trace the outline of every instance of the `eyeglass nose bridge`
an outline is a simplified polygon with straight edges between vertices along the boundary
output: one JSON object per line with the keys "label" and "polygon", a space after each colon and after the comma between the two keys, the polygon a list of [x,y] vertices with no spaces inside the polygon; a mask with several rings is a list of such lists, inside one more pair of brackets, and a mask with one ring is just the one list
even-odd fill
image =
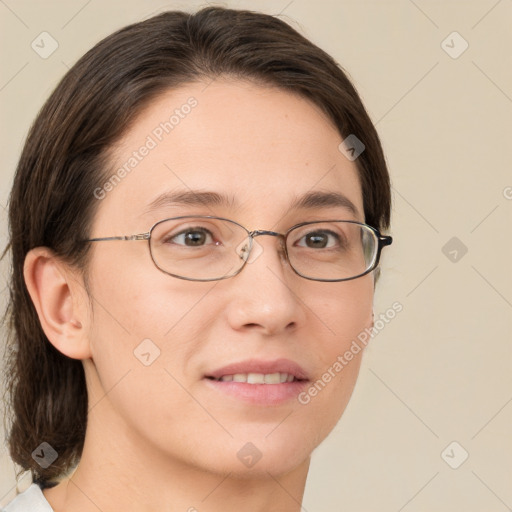
{"label": "eyeglass nose bridge", "polygon": [[272,231],[266,230],[255,230],[249,232],[249,236],[253,238],[257,236],[264,235],[276,236],[280,238],[284,238],[284,235],[280,233]]}
{"label": "eyeglass nose bridge", "polygon": [[[287,238],[284,234],[268,230],[254,230],[252,231],[248,231],[249,238],[253,239],[258,236],[265,235],[273,236],[277,237],[281,240],[281,244],[283,249],[283,253],[286,260],[288,257],[285,240]],[[247,258],[251,257],[248,253]],[[250,250],[253,248],[252,244]]]}

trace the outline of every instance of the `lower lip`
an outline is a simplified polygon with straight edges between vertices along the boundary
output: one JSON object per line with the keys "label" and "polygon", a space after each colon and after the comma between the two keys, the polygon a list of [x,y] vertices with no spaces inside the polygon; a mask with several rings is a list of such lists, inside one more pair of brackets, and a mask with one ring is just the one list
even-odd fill
{"label": "lower lip", "polygon": [[209,379],[204,379],[209,386],[218,391],[252,404],[263,405],[278,405],[297,398],[303,389],[308,385],[308,381],[296,381],[288,383],[272,384],[250,384],[242,382],[224,381],[220,381]]}

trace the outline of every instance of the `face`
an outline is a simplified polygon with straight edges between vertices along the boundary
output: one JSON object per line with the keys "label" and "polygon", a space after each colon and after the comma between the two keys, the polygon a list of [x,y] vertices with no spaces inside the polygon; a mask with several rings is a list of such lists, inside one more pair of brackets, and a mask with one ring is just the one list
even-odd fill
{"label": "face", "polygon": [[[350,399],[360,365],[362,350],[339,370],[340,359],[359,334],[372,323],[373,275],[343,282],[321,282],[304,279],[293,272],[282,255],[278,237],[258,236],[258,254],[236,277],[207,282],[181,280],[163,273],[152,263],[147,241],[116,241],[93,243],[89,278],[92,308],[89,336],[94,364],[87,367],[89,387],[97,382],[99,397],[108,392],[101,406],[111,408],[130,440],[168,460],[216,472],[233,472],[241,475],[288,472],[305,461],[336,424]],[[272,230],[282,233],[299,222],[333,219],[364,221],[362,194],[357,168],[338,149],[342,137],[315,105],[291,93],[245,82],[218,79],[207,86],[201,82],[170,91],[151,104],[112,152],[112,171],[119,176],[97,192],[98,209],[91,231],[91,238],[146,233],[158,220],[183,215],[213,215],[231,219],[250,229]],[[295,199],[309,192],[338,192],[355,205],[355,213],[342,204],[298,209],[289,207]],[[202,201],[198,204],[156,201],[163,193],[214,192],[234,199],[226,203]],[[267,385],[230,381],[229,374],[267,374]],[[294,383],[272,383],[276,373],[294,375]],[[308,392],[316,382],[316,392]],[[225,375],[225,381],[213,380]]]}

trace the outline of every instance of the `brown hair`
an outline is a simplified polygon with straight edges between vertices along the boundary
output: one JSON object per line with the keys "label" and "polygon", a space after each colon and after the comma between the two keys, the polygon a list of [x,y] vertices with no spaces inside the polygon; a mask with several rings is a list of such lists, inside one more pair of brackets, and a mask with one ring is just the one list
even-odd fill
{"label": "brown hair", "polygon": [[[361,181],[366,222],[381,230],[389,227],[391,202],[389,176],[378,135],[355,89],[339,65],[327,54],[278,18],[260,13],[209,6],[193,14],[182,12],[165,12],[144,21],[125,27],[102,40],[76,63],[63,78],[42,108],[30,130],[17,167],[9,205],[10,250],[12,257],[12,273],[10,277],[10,298],[6,315],[10,335],[6,348],[6,405],[8,412],[8,445],[12,459],[24,470],[31,470],[34,481],[47,488],[74,467],[79,460],[83,446],[87,417],[87,390],[81,361],[68,358],[55,349],[45,336],[24,282],[23,265],[28,251],[39,246],[50,247],[58,257],[86,273],[89,244],[78,242],[87,238],[97,203],[92,192],[104,182],[109,170],[109,150],[150,102],[166,90],[200,80],[210,80],[221,75],[253,80],[300,94],[319,106],[337,127],[342,137],[354,134],[365,144],[365,150],[356,161]],[[48,468],[43,468],[32,458],[32,452],[43,442],[48,442],[59,455]]]}

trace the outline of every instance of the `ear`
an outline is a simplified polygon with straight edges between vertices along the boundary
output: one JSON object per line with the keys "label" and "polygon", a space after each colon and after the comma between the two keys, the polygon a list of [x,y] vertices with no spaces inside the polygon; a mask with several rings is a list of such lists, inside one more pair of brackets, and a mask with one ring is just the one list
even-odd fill
{"label": "ear", "polygon": [[67,265],[56,257],[52,251],[45,247],[36,247],[27,254],[24,264],[24,277],[27,288],[36,310],[43,330],[51,344],[63,354],[74,359],[87,359],[91,357],[91,352],[86,330],[88,315],[88,304],[87,295],[80,276]]}

